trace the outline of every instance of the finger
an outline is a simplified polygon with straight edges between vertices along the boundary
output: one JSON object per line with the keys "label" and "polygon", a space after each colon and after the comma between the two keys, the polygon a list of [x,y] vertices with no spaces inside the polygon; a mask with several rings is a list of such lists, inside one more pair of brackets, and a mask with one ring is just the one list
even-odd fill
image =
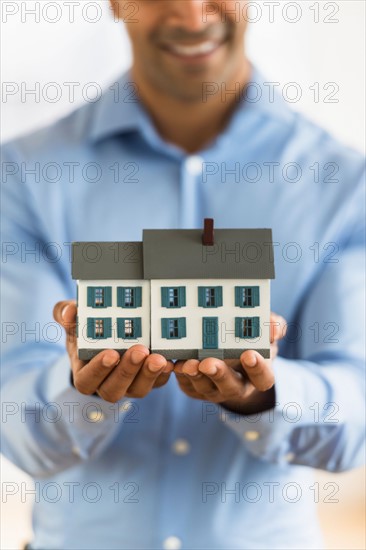
{"label": "finger", "polygon": [[166,360],[162,355],[156,354],[151,354],[146,359],[142,367],[135,377],[128,389],[125,396],[140,398],[144,397],[151,391],[161,374],[165,374],[165,380],[167,381],[169,377],[169,370],[167,373],[167,367],[169,367],[171,372],[173,368],[173,363]]}
{"label": "finger", "polygon": [[73,382],[76,389],[81,393],[87,395],[94,394],[103,382],[110,374],[112,369],[117,365],[120,360],[120,354],[114,350],[105,350],[97,355],[87,363],[78,359],[77,357],[72,360]]}
{"label": "finger", "polygon": [[58,302],[55,306],[53,312],[54,319],[65,329],[66,335],[66,345],[67,351],[72,361],[78,361],[77,343],[76,326],[76,317],[77,313],[76,302],[72,300]]}
{"label": "finger", "polygon": [[277,357],[278,353],[278,347],[277,342],[270,344],[270,356],[271,360],[275,359]]}
{"label": "finger", "polygon": [[69,300],[63,301],[57,303],[54,308],[53,313],[54,318],[67,332],[71,329],[75,327],[76,321],[77,310],[76,306],[76,302],[73,300]]}
{"label": "finger", "polygon": [[[198,399],[203,399],[203,395],[198,393],[194,388],[192,384],[192,381],[190,377],[183,373],[183,367],[186,362],[184,361],[177,361],[174,366],[174,373],[175,375],[181,390],[190,397]],[[204,375],[199,374],[200,377]]]}
{"label": "finger", "polygon": [[204,396],[208,399],[218,397],[217,394],[218,393],[217,388],[210,378],[204,374],[200,372],[199,368],[200,364],[200,361],[194,359],[190,360],[187,360],[182,367],[182,373],[188,378],[191,383],[194,390],[198,393]]}
{"label": "finger", "polygon": [[270,342],[278,341],[283,338],[286,334],[287,324],[285,319],[281,316],[271,312],[270,319]]}
{"label": "finger", "polygon": [[146,358],[149,354],[149,350],[145,346],[137,344],[132,346],[124,353],[120,361],[117,365],[103,382],[98,389],[98,394],[107,401],[115,402],[122,398],[126,393],[129,387],[142,367]]}
{"label": "finger", "polygon": [[193,386],[190,379],[185,375],[181,374],[176,374],[175,372],[180,389],[189,397],[202,400],[205,399],[204,396],[196,391]]}
{"label": "finger", "polygon": [[168,381],[170,377],[170,373],[167,373],[163,372],[162,374],[158,375],[158,376],[154,383],[153,388],[159,388],[166,384]]}
{"label": "finger", "polygon": [[253,350],[243,352],[240,358],[242,365],[252,384],[260,391],[268,391],[274,384],[274,374],[271,365],[271,360],[266,360],[258,353]]}
{"label": "finger", "polygon": [[77,340],[76,327],[76,323],[77,309],[75,301],[68,301],[64,302],[61,302],[55,306],[55,317],[60,319],[60,323],[65,330],[66,334],[66,342],[67,350],[70,355],[76,351]]}
{"label": "finger", "polygon": [[245,397],[247,388],[244,380],[241,374],[229,366],[223,361],[212,358],[207,358],[200,363],[199,370],[208,377],[215,386],[220,395],[220,400],[240,399]]}

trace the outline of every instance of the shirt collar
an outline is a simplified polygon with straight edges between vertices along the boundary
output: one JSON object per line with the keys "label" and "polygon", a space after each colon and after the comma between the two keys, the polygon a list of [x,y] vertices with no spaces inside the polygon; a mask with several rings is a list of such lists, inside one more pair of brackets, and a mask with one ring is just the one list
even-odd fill
{"label": "shirt collar", "polygon": [[137,97],[136,90],[136,86],[132,78],[130,71],[127,71],[112,85],[104,91],[96,104],[95,102],[90,128],[90,139],[95,142],[116,134],[121,134],[140,130],[143,124],[143,114],[141,105]]}
{"label": "shirt collar", "polygon": [[[90,140],[96,142],[111,136],[131,132],[152,133],[157,135],[151,119],[141,103],[137,98],[136,87],[133,81],[131,72],[127,71],[114,84],[104,91],[101,97],[95,105],[90,127]],[[292,112],[283,98],[274,87],[274,93],[271,92],[271,82],[262,75],[253,65],[250,82],[246,89],[247,90],[235,111],[224,133],[227,137],[232,136],[242,129],[247,116],[254,113],[263,117],[269,116],[281,122],[289,122],[292,117]]]}

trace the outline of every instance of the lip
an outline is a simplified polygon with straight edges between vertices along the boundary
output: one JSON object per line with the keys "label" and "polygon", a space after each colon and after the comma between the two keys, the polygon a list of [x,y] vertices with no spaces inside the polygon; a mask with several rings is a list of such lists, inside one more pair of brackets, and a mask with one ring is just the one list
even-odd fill
{"label": "lip", "polygon": [[187,63],[198,63],[207,60],[211,57],[222,47],[225,42],[225,40],[220,41],[220,42],[212,40],[206,40],[196,44],[182,43],[163,44],[160,48],[173,57]]}

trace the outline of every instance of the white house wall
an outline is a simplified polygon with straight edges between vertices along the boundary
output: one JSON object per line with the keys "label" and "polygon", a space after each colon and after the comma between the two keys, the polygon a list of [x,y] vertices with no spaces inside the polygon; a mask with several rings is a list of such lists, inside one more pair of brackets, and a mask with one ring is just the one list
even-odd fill
{"label": "white house wall", "polygon": [[[270,280],[233,279],[225,280],[212,279],[180,280],[151,280],[151,346],[152,350],[202,349],[203,345],[202,334],[202,317],[218,317],[219,332],[218,337],[220,349],[269,349],[270,345],[269,321],[270,313]],[[235,286],[260,286],[260,305],[256,307],[242,308],[235,306]],[[235,337],[235,317],[260,317],[260,337],[244,339]],[[161,306],[161,287],[178,287],[183,285],[186,289],[186,306],[179,308],[167,308]],[[199,286],[209,287],[222,286],[223,306],[210,308],[198,307],[198,290]],[[170,339],[162,338],[161,325],[161,318],[186,318],[186,338]]]}
{"label": "white house wall", "polygon": [[[126,349],[137,343],[142,344],[150,348],[150,282],[142,280],[93,280],[83,281],[79,280],[78,285],[78,349]],[[142,287],[142,306],[135,308],[123,308],[117,306],[117,287],[130,287]],[[112,287],[112,307],[98,308],[88,307],[87,302],[87,287]],[[101,319],[108,318],[112,318],[112,338],[103,339],[93,339],[87,337],[87,318],[97,318]],[[141,318],[141,338],[124,340],[117,337],[117,318]]]}

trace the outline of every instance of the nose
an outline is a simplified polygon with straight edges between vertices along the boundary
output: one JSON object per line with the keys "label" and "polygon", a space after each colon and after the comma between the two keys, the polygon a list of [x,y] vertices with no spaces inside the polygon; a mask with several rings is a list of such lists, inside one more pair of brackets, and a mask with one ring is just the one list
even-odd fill
{"label": "nose", "polygon": [[198,32],[207,27],[207,22],[205,22],[205,11],[207,3],[207,0],[173,0],[172,5],[173,9],[171,19],[171,23],[184,28],[188,31],[193,32]]}

